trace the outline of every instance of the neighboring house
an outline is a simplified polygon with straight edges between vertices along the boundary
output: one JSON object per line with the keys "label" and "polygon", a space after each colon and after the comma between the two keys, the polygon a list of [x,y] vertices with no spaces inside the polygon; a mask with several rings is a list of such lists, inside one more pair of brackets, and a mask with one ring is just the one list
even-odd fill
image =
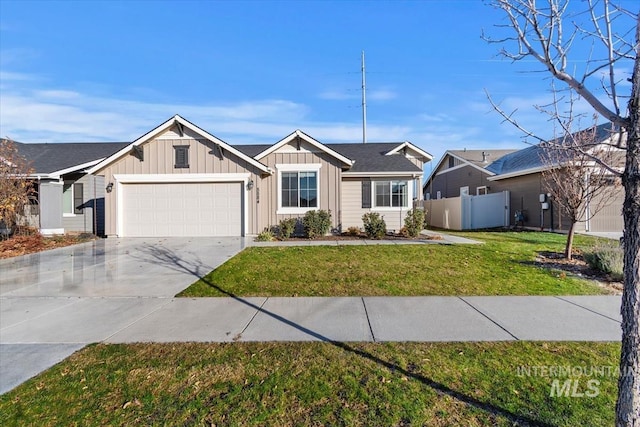
{"label": "neighboring house", "polygon": [[[538,144],[520,150],[465,150],[447,151],[434,170],[427,179],[423,187],[425,199],[430,199],[457,197],[461,195],[478,195],[506,191],[510,192],[511,225],[522,225],[528,227],[567,230],[570,224],[553,200],[545,198],[544,202],[549,204],[543,206],[540,197],[546,193],[541,172],[550,167],[544,160],[543,149]],[[623,229],[622,208],[624,193],[621,187],[616,187],[616,195],[610,205],[600,211],[587,221],[578,223],[576,231],[618,232]],[[606,142],[610,136],[607,130],[611,125],[599,125],[598,130],[599,143]],[[516,212],[523,214],[518,219],[522,221],[516,221]]]}
{"label": "neighboring house", "polygon": [[423,187],[424,199],[435,199],[457,197],[463,195],[481,195],[490,192],[491,183],[487,179],[495,174],[488,169],[491,164],[506,155],[518,151],[514,149],[492,150],[465,150],[447,150],[428,178]]}
{"label": "neighboring house", "polygon": [[38,143],[30,144],[15,142],[19,154],[25,158],[33,171],[29,177],[33,182],[35,189],[34,202],[25,213],[25,221],[30,225],[38,228],[42,234],[61,234],[69,232],[84,232],[104,235],[104,178],[87,175],[86,170],[128,143]]}
{"label": "neighboring house", "polygon": [[89,169],[89,173],[105,179],[105,234],[111,236],[235,236],[254,235],[286,218],[303,216],[308,211],[318,209],[331,211],[334,230],[362,226],[361,214],[372,211],[383,213],[389,229],[400,230],[407,211],[413,206],[413,199],[422,199],[421,186],[424,163],[433,159],[430,154],[410,143],[324,144],[298,130],[272,145],[230,145],[181,117],[176,115]]}

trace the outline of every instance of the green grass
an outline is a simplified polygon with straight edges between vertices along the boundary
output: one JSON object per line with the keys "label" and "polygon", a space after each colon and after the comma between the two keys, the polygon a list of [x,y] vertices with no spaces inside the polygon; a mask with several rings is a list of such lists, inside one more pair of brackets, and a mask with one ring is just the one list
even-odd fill
{"label": "green grass", "polygon": [[[604,426],[613,424],[617,380],[614,375],[572,377],[579,381],[579,391],[585,391],[587,379],[599,380],[597,397],[550,397],[551,385],[555,377],[540,375],[523,375],[518,367],[571,367],[616,369],[620,345],[612,343],[551,343],[503,342],[499,343],[372,343],[364,344],[295,343],[170,344],[94,345],[81,350],[56,366],[0,397],[0,425],[272,425],[276,426],[299,425],[429,425],[502,426],[511,425]],[[561,384],[569,377],[559,376]]]}
{"label": "green grass", "polygon": [[[531,265],[538,251],[562,252],[565,236],[548,233],[524,232],[479,232],[455,234],[483,241],[484,245],[392,245],[370,246],[264,247],[248,248],[177,295],[191,297],[224,296],[375,296],[383,295],[402,296],[435,295],[561,295],[598,294],[606,292],[591,282],[568,276],[563,272],[547,270]],[[576,247],[591,247],[595,239],[576,236]]]}

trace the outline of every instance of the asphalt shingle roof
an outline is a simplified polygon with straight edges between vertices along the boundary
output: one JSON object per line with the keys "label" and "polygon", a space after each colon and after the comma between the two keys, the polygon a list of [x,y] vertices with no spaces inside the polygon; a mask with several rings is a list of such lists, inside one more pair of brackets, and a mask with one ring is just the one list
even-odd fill
{"label": "asphalt shingle roof", "polygon": [[[387,155],[385,154],[403,143],[397,142],[395,143],[351,143],[325,144],[325,146],[350,159],[356,161],[348,172],[422,172],[422,170],[401,154],[395,155]],[[250,156],[254,157],[270,147],[272,145],[234,145],[233,147]]]}
{"label": "asphalt shingle roof", "polygon": [[22,143],[16,142],[19,154],[26,158],[33,169],[35,174],[46,174],[62,170],[107,157],[131,143],[30,143]]}
{"label": "asphalt shingle roof", "polygon": [[506,155],[517,151],[517,149],[486,149],[482,150],[448,150],[448,152],[477,166],[482,168],[486,168],[492,163]]}
{"label": "asphalt shingle roof", "polygon": [[[508,154],[491,163],[486,169],[498,175],[513,173],[544,166],[547,160],[545,159],[553,158],[562,161],[561,151],[556,148],[545,148],[538,144]],[[595,138],[595,143],[601,142],[607,139],[611,134],[611,123],[607,123],[597,126]],[[559,138],[550,142],[552,144],[561,145],[563,139]],[[549,155],[549,150],[556,151],[553,154]]]}

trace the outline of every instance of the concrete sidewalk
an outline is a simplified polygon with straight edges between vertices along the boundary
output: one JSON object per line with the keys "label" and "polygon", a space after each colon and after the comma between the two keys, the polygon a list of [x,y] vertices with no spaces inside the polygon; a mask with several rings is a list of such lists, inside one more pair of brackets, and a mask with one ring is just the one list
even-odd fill
{"label": "concrete sidewalk", "polygon": [[[499,297],[388,297],[210,298],[116,297],[106,298],[84,297],[21,297],[3,298],[0,335],[2,363],[0,394],[7,391],[89,343],[280,341],[418,341],[422,342],[538,340],[551,341],[620,341],[620,296],[521,297],[517,296]],[[39,365],[40,360],[47,361],[44,367]]]}

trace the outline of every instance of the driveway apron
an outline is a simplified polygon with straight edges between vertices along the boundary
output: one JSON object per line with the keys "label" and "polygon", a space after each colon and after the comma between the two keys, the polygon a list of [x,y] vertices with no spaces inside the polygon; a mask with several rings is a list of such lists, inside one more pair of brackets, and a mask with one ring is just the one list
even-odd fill
{"label": "driveway apron", "polygon": [[174,295],[236,254],[247,245],[246,238],[164,238],[144,239],[122,238],[118,239],[102,239],[82,244],[0,261],[0,393],[4,393],[41,371],[53,365],[87,344],[105,340],[171,302]]}

